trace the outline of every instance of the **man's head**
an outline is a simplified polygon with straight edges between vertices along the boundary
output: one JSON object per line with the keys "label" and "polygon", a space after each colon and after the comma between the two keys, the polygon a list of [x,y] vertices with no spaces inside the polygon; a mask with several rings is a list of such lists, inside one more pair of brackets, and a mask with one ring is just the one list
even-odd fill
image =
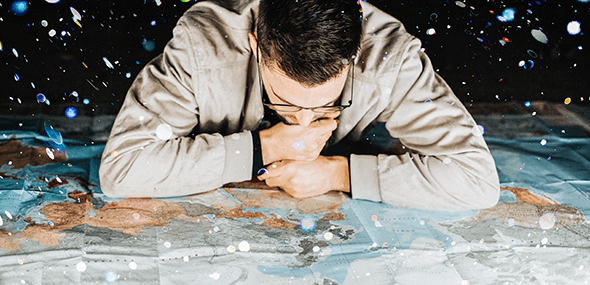
{"label": "man's head", "polygon": [[[348,72],[360,45],[362,30],[362,15],[361,6],[354,0],[261,0],[257,25],[257,37],[250,34],[250,45],[254,51],[259,50],[260,69],[266,92],[271,103],[280,104],[291,104],[310,108],[333,104],[337,101],[346,81]],[[279,113],[287,123],[307,125],[313,120],[323,116],[306,109],[293,113]]]}

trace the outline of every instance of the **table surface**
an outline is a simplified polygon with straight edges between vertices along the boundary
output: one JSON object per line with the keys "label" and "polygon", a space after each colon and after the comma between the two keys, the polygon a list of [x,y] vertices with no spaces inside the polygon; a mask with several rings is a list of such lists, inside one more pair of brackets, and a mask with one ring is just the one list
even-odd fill
{"label": "table surface", "polygon": [[[68,160],[58,163],[50,160],[22,163],[19,157],[44,152],[47,138],[32,129],[39,127],[39,122],[25,122],[24,128],[6,128],[0,132],[0,284],[99,284],[115,282],[129,284],[486,284],[587,284],[590,280],[590,227],[586,218],[590,213],[590,141],[586,113],[543,102],[537,102],[528,108],[505,104],[469,106],[477,122],[486,128],[485,138],[496,161],[503,191],[500,202],[493,208],[476,211],[440,212],[410,209],[353,199],[336,192],[307,199],[294,199],[280,191],[252,181],[232,184],[195,196],[161,199],[114,199],[104,196],[100,190],[97,172],[104,143],[67,139]],[[53,118],[56,129],[73,138],[81,133],[66,129],[69,125]],[[110,127],[91,118],[92,126]]]}

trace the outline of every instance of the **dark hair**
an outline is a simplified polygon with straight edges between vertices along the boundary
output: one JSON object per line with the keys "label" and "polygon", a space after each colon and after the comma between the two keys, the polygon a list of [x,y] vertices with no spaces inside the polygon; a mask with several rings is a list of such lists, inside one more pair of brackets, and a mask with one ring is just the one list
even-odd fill
{"label": "dark hair", "polygon": [[307,87],[312,87],[324,83],[340,74],[344,67],[353,62],[354,57],[360,46],[362,31],[362,12],[360,4],[355,0],[260,0],[257,27],[258,46],[261,52],[261,60],[267,67],[274,64],[289,77]]}

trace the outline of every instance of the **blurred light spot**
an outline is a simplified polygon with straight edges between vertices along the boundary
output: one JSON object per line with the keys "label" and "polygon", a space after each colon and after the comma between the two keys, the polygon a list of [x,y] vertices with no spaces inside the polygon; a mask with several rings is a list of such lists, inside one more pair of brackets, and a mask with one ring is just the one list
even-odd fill
{"label": "blurred light spot", "polygon": [[483,136],[485,132],[485,128],[481,125],[477,125],[472,128],[472,135],[477,136]]}
{"label": "blurred light spot", "polygon": [[15,72],[14,77],[15,81],[20,81],[20,78],[18,74],[16,73]]}
{"label": "blurred light spot", "polygon": [[316,225],[316,223],[314,219],[307,217],[300,220],[300,226],[303,231],[307,232],[312,231],[315,229]]}
{"label": "blurred light spot", "polygon": [[540,142],[540,144],[544,146],[545,144],[546,146],[547,141],[544,139],[543,138]]}
{"label": "blurred light spot", "polygon": [[552,212],[547,212],[549,213],[544,213],[539,219],[539,221],[538,221],[541,228],[545,230],[553,228],[556,222],[556,217],[554,213]]}
{"label": "blurred light spot", "polygon": [[67,34],[67,32],[66,31],[62,31],[61,34],[61,36],[66,36]]}
{"label": "blurred light spot", "polygon": [[10,10],[11,12],[18,16],[21,16],[25,15],[28,7],[28,3],[25,1],[19,0],[17,0],[11,3]]}
{"label": "blurred light spot", "polygon": [[580,26],[580,22],[576,21],[570,21],[567,26],[567,30],[570,35],[576,35],[581,32]]}
{"label": "blurred light spot", "polygon": [[324,234],[324,235],[325,240],[329,240],[328,241],[332,239],[333,238],[333,234],[330,232],[328,232]]}
{"label": "blurred light spot", "polygon": [[151,26],[155,26],[156,25],[156,21],[154,20],[153,20],[150,22]]}
{"label": "blurred light spot", "polygon": [[571,98],[569,97],[567,97],[564,101],[565,104],[567,105],[571,103]]}
{"label": "blurred light spot", "polygon": [[215,280],[218,280],[220,277],[219,273],[215,272],[215,273],[210,274],[209,277]]}
{"label": "blurred light spot", "polygon": [[156,131],[156,135],[159,139],[164,140],[168,140],[171,138],[172,134],[172,129],[170,125],[163,123],[159,125],[158,124]]}
{"label": "blurred light spot", "polygon": [[133,262],[130,262],[128,266],[129,266],[129,268],[133,270],[137,269],[137,265],[136,263],[132,261]]}
{"label": "blurred light spot", "polygon": [[436,30],[433,28],[431,28],[427,30],[426,33],[428,35],[432,35],[436,34]]}
{"label": "blurred light spot", "polygon": [[467,7],[465,6],[467,5],[463,2],[459,1],[455,1],[455,3],[458,7],[463,8]]}
{"label": "blurred light spot", "polygon": [[72,119],[76,117],[77,115],[77,109],[74,107],[67,107],[65,111],[65,115],[68,119]]}
{"label": "blurred light spot", "polygon": [[531,102],[529,101],[527,101],[524,103],[525,107],[530,107],[531,106]]}
{"label": "blurred light spot", "polygon": [[12,51],[15,56],[16,57],[20,56],[19,55],[16,49],[13,48]]}
{"label": "blurred light spot", "polygon": [[60,2],[60,0],[46,0],[47,3],[54,4]]}
{"label": "blurred light spot", "polygon": [[88,98],[85,98],[83,101],[84,104],[87,105],[91,102],[90,101]]}
{"label": "blurred light spot", "polygon": [[118,278],[118,274],[111,270],[109,270],[105,272],[105,280],[110,283],[115,282]]}
{"label": "blurred light spot", "polygon": [[86,264],[85,263],[81,261],[82,262],[77,263],[76,268],[79,272],[84,272],[87,268]]}
{"label": "blurred light spot", "polygon": [[241,241],[238,245],[238,249],[243,252],[248,252],[250,249],[250,243],[249,245],[248,241]]}
{"label": "blurred light spot", "polygon": [[154,50],[156,45],[154,41],[150,41],[145,39],[143,39],[141,45],[142,43],[142,45],[146,51],[150,52]]}
{"label": "blurred light spot", "polygon": [[515,12],[516,12],[514,8],[506,8],[502,13],[502,15],[498,15],[497,18],[498,20],[502,22],[506,22],[513,21],[515,17]]}

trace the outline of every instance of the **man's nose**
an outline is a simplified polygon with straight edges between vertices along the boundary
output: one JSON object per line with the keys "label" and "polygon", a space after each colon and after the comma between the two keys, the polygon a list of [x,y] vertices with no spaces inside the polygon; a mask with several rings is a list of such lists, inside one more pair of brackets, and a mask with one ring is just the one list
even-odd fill
{"label": "man's nose", "polygon": [[295,115],[298,124],[305,127],[309,125],[313,120],[315,115],[313,111],[308,109],[302,109],[295,114]]}

